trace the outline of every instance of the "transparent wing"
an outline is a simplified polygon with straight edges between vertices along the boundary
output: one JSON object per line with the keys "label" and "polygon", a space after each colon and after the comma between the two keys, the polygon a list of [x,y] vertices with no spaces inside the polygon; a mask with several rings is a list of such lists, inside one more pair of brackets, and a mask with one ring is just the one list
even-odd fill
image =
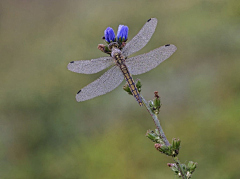
{"label": "transparent wing", "polygon": [[151,70],[156,67],[162,62],[168,58],[177,50],[176,46],[175,46],[171,44],[167,44],[169,45],[162,46],[147,53],[130,58],[126,60],[126,64],[128,67],[131,74],[134,75],[142,74]]}
{"label": "transparent wing", "polygon": [[123,82],[124,77],[122,73],[122,72],[118,66],[114,66],[106,72],[99,78],[93,82],[81,89],[76,95],[76,99],[78,102],[88,100],[95,97],[105,94],[111,91],[121,84],[122,80]]}
{"label": "transparent wing", "polygon": [[129,42],[126,45],[122,50],[123,55],[126,57],[138,51],[144,47],[148,42],[152,36],[154,32],[157,25],[157,20],[156,18],[152,18],[148,20],[136,36]]}
{"label": "transparent wing", "polygon": [[78,73],[87,74],[91,74],[96,73],[103,70],[104,69],[110,66],[115,64],[114,61],[115,60],[111,57],[101,57],[101,58],[89,60],[87,60],[73,61],[68,64],[68,70]]}

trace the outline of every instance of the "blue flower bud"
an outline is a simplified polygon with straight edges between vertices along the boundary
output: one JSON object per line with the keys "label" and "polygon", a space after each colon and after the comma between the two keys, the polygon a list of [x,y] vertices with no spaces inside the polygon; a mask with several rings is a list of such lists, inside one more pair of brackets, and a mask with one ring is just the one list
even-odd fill
{"label": "blue flower bud", "polygon": [[113,43],[115,41],[115,37],[114,30],[110,27],[109,27],[104,31],[105,39],[109,44],[112,40]]}
{"label": "blue flower bud", "polygon": [[126,40],[128,37],[128,30],[129,30],[127,26],[121,25],[120,24],[118,28],[117,37],[118,41],[126,41]]}

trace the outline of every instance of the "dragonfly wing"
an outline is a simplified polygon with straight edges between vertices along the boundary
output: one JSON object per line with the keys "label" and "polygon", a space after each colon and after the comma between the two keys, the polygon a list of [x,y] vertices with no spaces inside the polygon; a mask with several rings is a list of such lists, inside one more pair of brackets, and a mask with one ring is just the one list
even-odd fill
{"label": "dragonfly wing", "polygon": [[99,78],[93,82],[81,89],[76,95],[76,99],[78,102],[88,100],[95,97],[105,94],[111,91],[120,85],[124,78],[122,72],[118,66],[114,66],[106,72]]}
{"label": "dragonfly wing", "polygon": [[171,44],[167,44],[169,45],[162,46],[147,53],[130,58],[126,60],[126,64],[128,67],[131,74],[134,75],[142,74],[151,70],[156,67],[162,62],[168,58],[177,50],[176,46],[175,46]]}
{"label": "dragonfly wing", "polygon": [[87,74],[91,74],[96,73],[103,70],[104,69],[110,66],[115,64],[114,61],[115,60],[111,57],[101,57],[101,58],[89,60],[87,60],[73,61],[68,64],[68,70],[78,73]]}
{"label": "dragonfly wing", "polygon": [[122,50],[123,55],[126,57],[138,51],[144,47],[148,42],[151,38],[154,32],[157,25],[157,20],[156,18],[152,18],[148,20],[136,36],[129,42],[126,45]]}

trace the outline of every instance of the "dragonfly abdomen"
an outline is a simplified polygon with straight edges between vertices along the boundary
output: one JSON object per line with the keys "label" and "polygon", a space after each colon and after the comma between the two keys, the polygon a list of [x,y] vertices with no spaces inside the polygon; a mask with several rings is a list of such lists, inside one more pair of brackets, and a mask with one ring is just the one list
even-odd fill
{"label": "dragonfly abdomen", "polygon": [[124,76],[125,80],[126,80],[133,95],[138,102],[141,107],[142,105],[142,100],[135,84],[132,77],[131,78],[131,74],[130,74],[128,69],[125,63],[125,56],[124,58],[121,52],[118,48],[113,47],[112,49],[112,53],[111,55],[115,60],[116,65],[120,68]]}
{"label": "dragonfly abdomen", "polygon": [[133,95],[138,102],[141,107],[142,105],[142,101],[138,90],[137,89],[137,88],[131,75],[128,70],[127,66],[124,64],[122,64],[119,66],[124,75],[125,80],[126,80]]}

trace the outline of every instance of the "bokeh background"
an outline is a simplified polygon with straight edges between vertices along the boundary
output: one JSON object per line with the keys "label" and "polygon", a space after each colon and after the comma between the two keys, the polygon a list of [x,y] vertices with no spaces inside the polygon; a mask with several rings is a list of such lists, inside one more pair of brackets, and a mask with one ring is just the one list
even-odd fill
{"label": "bokeh background", "polygon": [[168,139],[175,137],[183,140],[179,158],[184,164],[191,160],[197,162],[198,167],[192,178],[225,179],[235,179],[240,178],[240,143],[239,139],[240,129],[240,0],[178,0],[158,1],[154,0],[128,1],[103,0],[99,1],[87,0],[72,1],[56,0],[49,1],[45,0],[0,0],[0,111],[0,178],[13,178],[22,179],[41,178],[124,179],[138,178],[143,179],[175,178],[172,171],[167,167],[167,163],[172,162],[171,158],[161,154],[154,148],[154,144],[145,137],[146,130],[155,128],[153,121],[144,107],[139,107],[134,98],[126,93],[119,87],[112,92],[88,101],[77,103],[74,98],[77,91],[100,76],[103,72],[92,75],[85,75],[69,72],[66,65],[72,60],[85,60],[105,56],[97,48],[98,44],[103,43],[101,38],[105,29],[110,26],[116,30],[119,24],[129,25],[129,39],[133,38],[148,19],[155,16],[158,20],[158,25],[152,38],[145,48],[134,55],[141,54],[168,43],[174,44],[179,48],[171,57],[155,69],[145,74],[133,77],[141,79],[143,84],[142,95],[149,100],[153,98],[153,92],[158,90],[161,97],[162,106],[160,115],[161,123]]}

